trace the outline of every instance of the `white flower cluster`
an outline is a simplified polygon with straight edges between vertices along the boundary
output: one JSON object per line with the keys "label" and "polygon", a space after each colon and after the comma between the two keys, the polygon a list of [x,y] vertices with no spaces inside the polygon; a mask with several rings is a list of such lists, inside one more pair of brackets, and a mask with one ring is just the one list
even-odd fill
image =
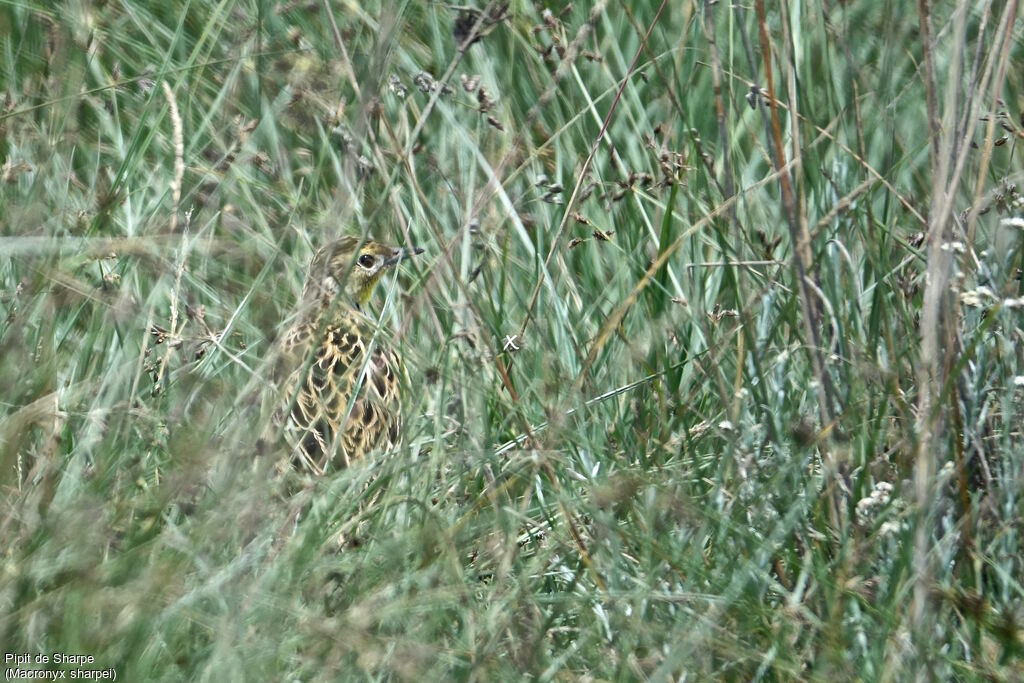
{"label": "white flower cluster", "polygon": [[868,525],[879,510],[886,506],[890,501],[893,488],[892,484],[883,481],[875,484],[874,488],[868,496],[857,502],[856,509],[856,515],[859,523],[864,526]]}

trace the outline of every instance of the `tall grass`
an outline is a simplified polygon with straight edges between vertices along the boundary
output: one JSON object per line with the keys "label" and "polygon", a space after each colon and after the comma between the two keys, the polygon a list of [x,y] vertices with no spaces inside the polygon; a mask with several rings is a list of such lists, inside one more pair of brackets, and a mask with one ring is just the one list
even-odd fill
{"label": "tall grass", "polygon": [[[188,3],[8,3],[0,7],[0,333],[1,639],[5,653],[88,654],[123,680],[635,680],[1014,680],[1023,677],[1020,501],[1024,468],[1021,245],[1022,33],[1015,3],[876,4],[575,3],[490,3],[477,14],[439,3],[272,2],[268,0],[194,0]],[[361,233],[427,250],[381,287],[372,305],[410,369],[401,448],[316,481],[274,475],[275,456],[257,443],[275,399],[269,383],[274,340],[294,305],[311,251],[333,236]]]}

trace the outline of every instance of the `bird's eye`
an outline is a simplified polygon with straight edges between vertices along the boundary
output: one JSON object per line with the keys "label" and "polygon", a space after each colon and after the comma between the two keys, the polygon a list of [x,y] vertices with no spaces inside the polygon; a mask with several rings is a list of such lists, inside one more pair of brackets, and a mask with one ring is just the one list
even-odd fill
{"label": "bird's eye", "polygon": [[375,263],[375,259],[373,255],[369,254],[364,254],[359,257],[358,262],[360,266],[366,269],[369,269],[373,267]]}

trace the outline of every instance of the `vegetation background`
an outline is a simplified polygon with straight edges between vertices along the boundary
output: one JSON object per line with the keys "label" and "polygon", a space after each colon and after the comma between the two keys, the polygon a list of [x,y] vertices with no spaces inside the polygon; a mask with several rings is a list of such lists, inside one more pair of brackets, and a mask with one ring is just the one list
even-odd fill
{"label": "vegetation background", "polygon": [[[0,5],[0,541],[0,640],[6,653],[88,654],[123,681],[236,680],[1020,680],[1024,678],[1023,495],[1022,167],[1024,28],[1015,2],[511,2],[467,8],[438,2],[219,0],[160,2],[11,0]],[[311,251],[334,235],[362,233],[427,250],[381,287],[373,303],[409,366],[403,445],[396,453],[313,482],[283,482],[256,449],[266,406],[268,349],[295,301]],[[360,545],[338,551],[338,534],[356,535]]]}

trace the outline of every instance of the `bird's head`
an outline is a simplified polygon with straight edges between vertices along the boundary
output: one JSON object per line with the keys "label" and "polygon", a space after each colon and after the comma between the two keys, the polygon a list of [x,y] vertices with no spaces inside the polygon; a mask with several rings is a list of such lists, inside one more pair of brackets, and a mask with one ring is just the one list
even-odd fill
{"label": "bird's head", "polygon": [[316,252],[311,263],[302,295],[303,299],[328,297],[332,299],[341,293],[354,306],[361,307],[368,301],[375,286],[382,276],[395,267],[402,260],[424,251],[418,248],[398,248],[369,239],[362,241],[356,237],[346,236],[325,245]]}

